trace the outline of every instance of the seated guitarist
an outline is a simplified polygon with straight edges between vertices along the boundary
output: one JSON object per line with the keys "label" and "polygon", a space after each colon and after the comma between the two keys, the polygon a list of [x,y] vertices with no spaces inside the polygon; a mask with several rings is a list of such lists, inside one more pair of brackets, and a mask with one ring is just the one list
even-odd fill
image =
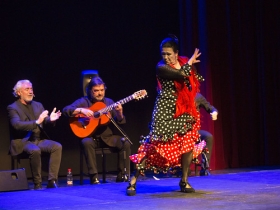
{"label": "seated guitarist", "polygon": [[[129,172],[130,168],[130,160],[129,156],[131,155],[130,143],[126,141],[124,137],[114,134],[112,129],[114,125],[109,120],[107,115],[111,115],[117,124],[123,124],[127,122],[123,113],[123,109],[121,103],[116,103],[113,109],[107,113],[102,114],[102,116],[99,116],[98,110],[107,106],[114,104],[113,100],[105,97],[106,86],[100,77],[93,77],[89,83],[87,89],[87,96],[78,99],[68,106],[64,107],[63,112],[64,115],[70,117],[80,115],[93,121],[88,123],[96,123],[96,126],[88,125],[89,126],[83,125],[80,130],[85,130],[90,127],[92,130],[89,135],[82,138],[82,143],[87,165],[90,178],[90,184],[99,184],[97,166],[96,159],[95,148],[106,147],[113,147],[117,149],[119,158],[118,165],[118,174],[115,182],[121,182],[128,181],[129,177],[127,177],[126,171]],[[102,124],[102,118],[107,118],[106,123]],[[100,104],[104,106],[99,108]]]}

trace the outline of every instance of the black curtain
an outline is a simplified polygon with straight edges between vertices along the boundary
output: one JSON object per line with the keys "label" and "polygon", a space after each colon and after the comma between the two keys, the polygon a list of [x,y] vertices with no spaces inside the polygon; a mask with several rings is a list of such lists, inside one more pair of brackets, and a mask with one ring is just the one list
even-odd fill
{"label": "black curtain", "polygon": [[280,6],[280,2],[276,0],[249,0],[245,1],[239,0],[223,0],[211,1],[201,0],[197,1],[189,0],[180,0],[179,4],[181,23],[180,28],[181,52],[191,56],[195,47],[202,49],[201,64],[198,64],[198,69],[206,79],[201,88],[202,93],[219,111],[218,120],[212,123],[206,115],[203,118],[203,126],[214,134],[215,140],[212,168],[229,168],[276,165],[280,164],[278,153],[280,146],[280,132],[278,127],[280,119],[279,102],[280,89],[279,85],[280,79],[279,67],[280,27],[278,14]]}

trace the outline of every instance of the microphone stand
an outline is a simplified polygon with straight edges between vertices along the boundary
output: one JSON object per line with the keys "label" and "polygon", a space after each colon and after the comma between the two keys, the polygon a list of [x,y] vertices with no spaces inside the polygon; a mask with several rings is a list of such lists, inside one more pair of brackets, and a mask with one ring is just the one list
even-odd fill
{"label": "microphone stand", "polygon": [[133,145],[133,144],[126,134],[118,125],[112,117],[111,117],[107,114],[105,114],[115,126],[122,134],[127,141],[132,145]]}
{"label": "microphone stand", "polygon": [[[126,134],[118,125],[113,118],[106,113],[105,115],[106,115],[115,126],[121,133],[124,137],[126,141],[127,140],[132,146],[133,144]],[[129,174],[127,174],[126,163],[126,151],[124,151],[124,175],[125,177],[123,178],[128,179],[130,179],[130,171]]]}

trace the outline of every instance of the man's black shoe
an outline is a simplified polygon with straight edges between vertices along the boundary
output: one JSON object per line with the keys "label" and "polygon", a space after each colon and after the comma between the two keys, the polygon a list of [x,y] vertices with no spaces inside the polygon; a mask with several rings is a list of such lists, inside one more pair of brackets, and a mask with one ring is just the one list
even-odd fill
{"label": "man's black shoe", "polygon": [[93,178],[91,179],[90,180],[90,184],[92,185],[96,184],[100,184],[100,180],[99,182],[98,178]]}
{"label": "man's black shoe", "polygon": [[47,188],[58,188],[58,185],[56,181],[54,180],[49,180],[47,186]]}
{"label": "man's black shoe", "polygon": [[40,183],[34,183],[34,190],[41,190],[42,188],[42,184]]}

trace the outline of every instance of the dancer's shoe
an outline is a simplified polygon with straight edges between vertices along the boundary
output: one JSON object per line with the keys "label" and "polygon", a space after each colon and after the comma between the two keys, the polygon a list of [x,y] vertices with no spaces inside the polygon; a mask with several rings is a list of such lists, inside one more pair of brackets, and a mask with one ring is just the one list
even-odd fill
{"label": "dancer's shoe", "polygon": [[129,183],[129,185],[126,190],[126,192],[128,196],[132,196],[136,195],[136,183],[133,184]]}
{"label": "dancer's shoe", "polygon": [[188,193],[194,193],[195,192],[194,188],[192,188],[190,184],[187,182],[182,182],[182,180],[180,180],[179,184],[181,192]]}

